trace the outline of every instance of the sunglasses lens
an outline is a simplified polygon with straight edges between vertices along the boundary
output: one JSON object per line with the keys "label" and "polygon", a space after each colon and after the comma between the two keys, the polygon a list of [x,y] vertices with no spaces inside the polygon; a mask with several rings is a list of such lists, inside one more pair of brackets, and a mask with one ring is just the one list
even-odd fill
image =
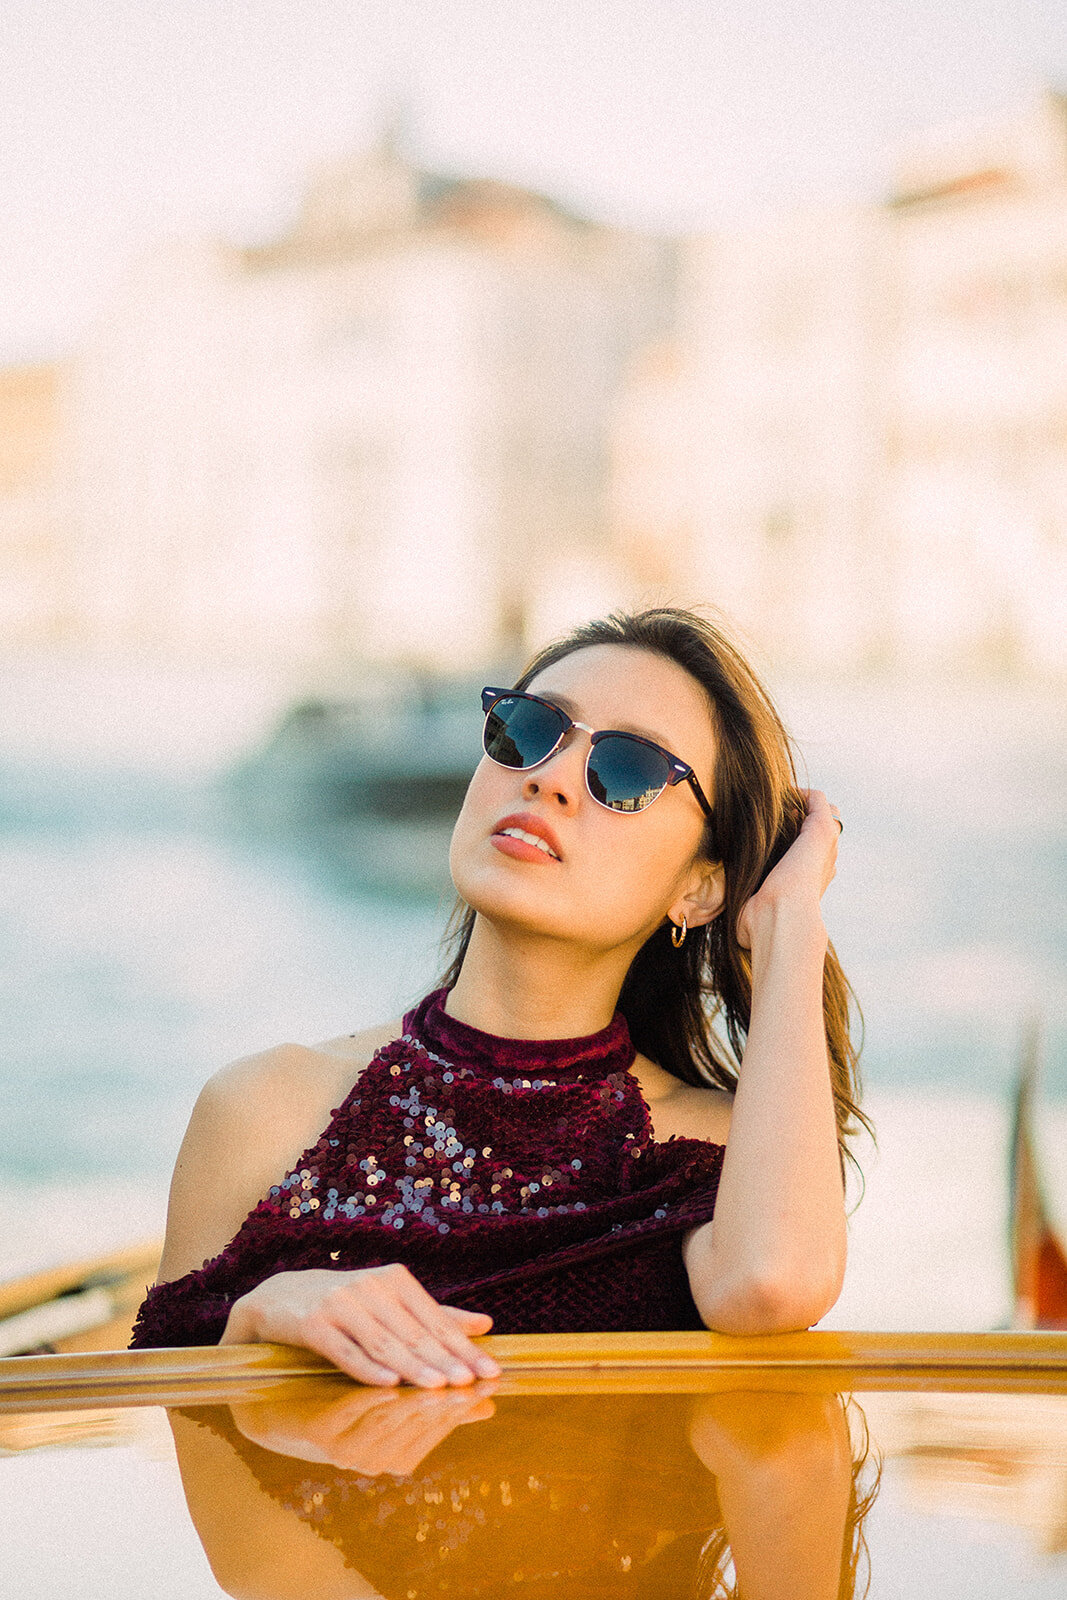
{"label": "sunglasses lens", "polygon": [[499,698],[487,714],[483,737],[484,750],[490,758],[506,767],[523,769],[536,765],[548,756],[564,731],[565,721],[561,713],[537,701],[516,695]]}
{"label": "sunglasses lens", "polygon": [[671,773],[666,757],[653,748],[625,735],[613,734],[597,741],[590,752],[587,768],[589,786],[594,798],[607,807],[620,811],[633,812],[643,810],[663,792]]}

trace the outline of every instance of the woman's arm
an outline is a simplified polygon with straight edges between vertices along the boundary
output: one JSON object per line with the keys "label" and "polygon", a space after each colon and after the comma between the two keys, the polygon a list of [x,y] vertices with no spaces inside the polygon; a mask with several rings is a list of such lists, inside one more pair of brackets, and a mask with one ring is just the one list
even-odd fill
{"label": "woman's arm", "polygon": [[757,1334],[806,1328],[827,1312],[841,1291],[846,1253],[844,1194],[822,1004],[823,968],[827,942],[819,898],[833,877],[839,829],[824,795],[812,790],[800,835],[743,910],[737,935],[751,952],[753,998],[750,1021],[713,1220],[687,1235],[684,1256],[696,1305],[707,1326],[726,1333]]}
{"label": "woman's arm", "polygon": [[851,1441],[840,1398],[836,1395],[749,1392],[704,1395],[695,1403],[689,1439],[697,1455],[715,1476],[725,1529],[734,1561],[738,1591],[749,1600],[839,1600],[852,1480]]}
{"label": "woman's arm", "polygon": [[[158,1281],[163,1284],[192,1272],[223,1249],[264,1194],[314,1142],[376,1048],[397,1036],[401,1026],[395,1023],[317,1051],[290,1044],[237,1063],[215,1076],[199,1097],[181,1148],[172,1181],[165,1243]],[[275,1273],[233,1303],[220,1343],[277,1341],[312,1348],[360,1382],[383,1385],[406,1381],[428,1388],[498,1376],[499,1365],[470,1342],[493,1325],[490,1316],[438,1304],[404,1266],[397,1263],[365,1269],[307,1270]]]}
{"label": "woman's arm", "polygon": [[342,1081],[336,1073],[337,1062],[321,1052],[294,1045],[284,1045],[229,1065],[211,1078],[198,1097],[177,1158],[171,1182],[165,1239],[157,1282],[164,1283],[183,1276],[219,1253],[232,1239],[247,1216],[274,1183],[289,1170],[327,1122]]}

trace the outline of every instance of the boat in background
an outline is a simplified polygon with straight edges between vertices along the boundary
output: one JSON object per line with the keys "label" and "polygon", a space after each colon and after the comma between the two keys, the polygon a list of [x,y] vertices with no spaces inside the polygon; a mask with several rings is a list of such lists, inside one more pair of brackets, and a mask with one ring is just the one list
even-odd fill
{"label": "boat in background", "polygon": [[265,744],[231,771],[225,786],[246,822],[304,838],[329,860],[332,867],[362,889],[388,894],[433,894],[449,889],[448,848],[452,828],[480,754],[480,679],[450,681],[391,680],[365,686],[360,694],[345,698],[312,697],[293,704]]}
{"label": "boat in background", "polygon": [[148,1286],[156,1279],[162,1243],[154,1241],[83,1261],[22,1276],[0,1283],[0,1357],[112,1350],[125,1347],[130,1337],[133,1320]]}
{"label": "boat in background", "polygon": [[1010,1171],[1010,1240],[1014,1301],[1014,1325],[1021,1328],[1053,1330],[1067,1329],[1067,1253],[1047,1202],[1034,1125],[1034,1111],[1041,1066],[1040,1028],[1035,1018],[1027,1026],[1022,1047],[1015,1102]]}

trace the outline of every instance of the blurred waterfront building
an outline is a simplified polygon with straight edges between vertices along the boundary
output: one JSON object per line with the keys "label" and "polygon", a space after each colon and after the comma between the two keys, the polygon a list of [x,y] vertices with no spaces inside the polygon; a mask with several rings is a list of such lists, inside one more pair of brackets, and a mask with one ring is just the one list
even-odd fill
{"label": "blurred waterfront building", "polygon": [[900,154],[891,198],[883,205],[813,209],[692,240],[684,247],[676,336],[644,354],[619,405],[612,512],[620,557],[644,585],[722,605],[775,659],[801,666],[1067,670],[1067,98],[1048,93],[1026,114],[1006,123],[926,135]]}
{"label": "blurred waterfront building", "polygon": [[38,363],[0,370],[0,640],[8,647],[53,643],[60,634],[68,570],[62,441],[61,403],[64,375],[60,364]]}
{"label": "blurred waterfront building", "polygon": [[423,171],[390,132],[374,151],[321,169],[285,235],[250,249],[189,239],[157,247],[132,266],[92,335],[69,362],[0,371],[0,634],[5,643],[220,668],[271,665],[279,682],[311,691],[379,666],[460,673],[502,664],[575,620],[621,601],[710,601],[724,608],[776,664],[824,670],[985,668],[1067,674],[1067,100],[1051,93],[1007,123],[927,134],[901,152],[886,203],[812,208],[676,243],[580,219],[541,195],[500,183]]}
{"label": "blurred waterfront building", "polygon": [[608,564],[610,429],[616,395],[637,351],[665,331],[674,251],[667,242],[580,220],[538,194],[494,182],[452,178],[417,169],[390,135],[369,156],[337,162],[317,174],[288,233],[255,249],[187,242],[156,250],[131,272],[74,368],[68,411],[74,484],[71,628],[87,645],[190,659],[288,662],[307,677],[342,662],[459,671],[515,653],[582,573],[600,602],[614,597]]}

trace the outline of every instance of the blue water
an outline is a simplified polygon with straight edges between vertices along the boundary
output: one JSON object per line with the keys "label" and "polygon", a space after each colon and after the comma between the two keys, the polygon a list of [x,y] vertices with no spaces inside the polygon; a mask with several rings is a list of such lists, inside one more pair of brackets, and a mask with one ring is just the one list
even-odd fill
{"label": "blue water", "polygon": [[[311,836],[260,837],[240,822],[207,784],[180,779],[35,770],[10,760],[0,768],[0,968],[4,1024],[0,1054],[0,1182],[126,1177],[160,1180],[169,1169],[196,1090],[220,1063],[287,1038],[311,1042],[382,1020],[419,996],[435,977],[446,905],[369,897],[336,871]],[[846,820],[838,875],[825,904],[832,935],[863,1002],[866,1020],[865,1074],[872,1087],[935,1085],[1000,1098],[1010,1086],[1022,1023],[1031,1012],[1044,1020],[1050,1095],[1067,1095],[1067,719],[1056,696],[985,691],[920,699],[901,691],[796,691],[786,698],[813,780],[829,790]]]}
{"label": "blue water", "polygon": [[81,809],[68,793],[44,815],[7,813],[0,835],[0,976],[5,1024],[0,1056],[0,1180],[161,1175],[169,1171],[192,1101],[205,1078],[226,1060],[293,1038],[308,1042],[349,1032],[396,1013],[428,988],[436,972],[444,908],[433,903],[390,904],[334,883],[307,840],[285,844],[241,835],[210,798],[145,784],[131,807],[127,780],[113,780],[115,795],[98,792]]}

